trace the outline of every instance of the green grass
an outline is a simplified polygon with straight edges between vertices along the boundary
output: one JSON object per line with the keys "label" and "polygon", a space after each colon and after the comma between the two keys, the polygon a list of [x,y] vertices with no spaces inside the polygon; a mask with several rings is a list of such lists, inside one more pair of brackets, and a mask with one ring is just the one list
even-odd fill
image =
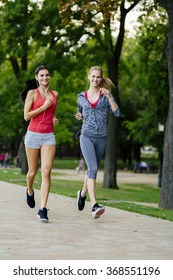
{"label": "green grass", "polygon": [[55,158],[53,168],[64,169],[74,169],[78,166],[79,162],[79,159],[75,158],[77,159],[73,158],[75,159],[71,158],[65,158],[61,159]]}
{"label": "green grass", "polygon": [[[147,206],[143,205],[142,203],[154,203],[158,204],[160,197],[160,189],[147,184],[122,184],[119,186],[119,190],[103,188],[101,184],[97,184],[97,202],[108,206],[118,208],[124,210],[154,217],[171,221],[173,221],[173,211],[169,210],[161,209],[157,207]],[[76,198],[76,192],[80,189],[82,185],[82,181],[78,181],[58,180],[52,179],[51,192],[71,197]],[[0,169],[0,180],[12,183],[23,186],[26,186],[26,176],[21,173],[20,169]],[[40,189],[41,179],[41,175],[39,170],[35,178],[34,188]],[[51,175],[61,175],[61,170],[58,170],[58,172],[53,171]],[[136,204],[140,203],[142,204]]]}
{"label": "green grass", "polygon": [[[79,164],[79,159],[77,158],[65,158],[61,159],[55,158],[53,166],[53,168],[58,169],[75,169]],[[104,167],[104,161],[102,160],[100,164],[100,169],[103,169]],[[86,164],[85,167],[86,169]]]}
{"label": "green grass", "polygon": [[116,208],[124,210],[131,212],[138,213],[144,215],[151,216],[157,218],[163,219],[166,220],[173,221],[173,211],[171,210],[167,210],[155,207],[147,206],[143,205],[139,205],[132,202],[117,202],[112,203],[106,202],[105,205]]}
{"label": "green grass", "polygon": [[[74,169],[78,166],[79,162],[79,159],[75,158],[70,158],[64,157],[66,158],[58,159],[60,158],[55,158],[53,167],[57,169]],[[120,170],[124,170],[133,169],[133,167],[135,163],[135,161],[133,161],[131,166],[128,165],[128,163],[124,163],[123,161],[119,159],[117,162],[117,168]],[[159,166],[159,160],[155,158],[147,158],[145,157],[141,159],[145,161],[149,164],[151,162],[156,165],[157,169]],[[100,170],[103,170],[104,168],[104,161],[103,159],[100,163]]]}

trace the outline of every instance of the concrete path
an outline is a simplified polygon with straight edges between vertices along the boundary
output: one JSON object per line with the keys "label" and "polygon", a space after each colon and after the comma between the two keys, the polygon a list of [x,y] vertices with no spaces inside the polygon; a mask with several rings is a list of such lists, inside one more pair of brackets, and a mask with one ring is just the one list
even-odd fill
{"label": "concrete path", "polygon": [[[157,187],[158,185],[158,174],[150,174],[140,173],[136,173],[125,171],[118,171],[117,174],[117,182],[118,184],[127,183],[135,183],[150,184]],[[52,177],[57,179],[64,180],[64,177],[66,180],[75,181],[82,181],[85,175],[82,171],[78,174],[76,170],[69,169],[59,170],[55,169],[57,170],[52,170],[56,173],[57,171],[58,175],[53,175]],[[103,181],[103,171],[98,171],[97,177],[97,181],[98,183],[102,183]]]}
{"label": "concrete path", "polygon": [[94,260],[173,260],[173,222],[166,221],[116,209],[107,207],[104,215],[99,219],[93,220],[91,216],[91,211],[89,202],[87,202],[84,211],[78,211],[76,205],[76,199],[66,197],[54,194],[50,194],[48,206],[50,223],[45,223],[39,222],[36,217],[40,202],[40,191],[35,189],[36,203],[36,208],[30,209],[25,202],[25,188],[14,184],[5,183],[0,181],[0,198],[1,202],[0,221],[0,259],[5,260]]}

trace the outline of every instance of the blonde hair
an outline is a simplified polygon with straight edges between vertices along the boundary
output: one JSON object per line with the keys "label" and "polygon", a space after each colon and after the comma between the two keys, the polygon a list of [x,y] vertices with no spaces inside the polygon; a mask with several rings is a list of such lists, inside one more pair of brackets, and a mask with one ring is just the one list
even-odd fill
{"label": "blonde hair", "polygon": [[100,83],[99,85],[102,89],[102,87],[108,89],[110,91],[112,86],[114,86],[113,82],[111,81],[112,80],[106,77],[103,77],[103,71],[101,67],[99,66],[92,66],[89,71],[88,74],[89,75],[90,75],[92,71],[96,70],[100,72],[101,78],[102,78]]}

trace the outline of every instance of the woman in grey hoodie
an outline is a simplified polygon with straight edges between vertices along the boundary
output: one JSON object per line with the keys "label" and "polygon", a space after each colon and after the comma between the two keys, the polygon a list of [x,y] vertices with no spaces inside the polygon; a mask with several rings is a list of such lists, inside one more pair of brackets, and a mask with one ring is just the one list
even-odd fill
{"label": "woman in grey hoodie", "polygon": [[78,94],[78,111],[75,117],[79,120],[82,120],[82,124],[80,140],[80,145],[82,153],[87,165],[88,170],[87,175],[84,181],[83,189],[78,191],[77,198],[78,210],[81,211],[84,209],[85,205],[86,193],[88,192],[91,203],[92,209],[92,215],[94,219],[100,217],[105,211],[105,207],[99,205],[96,201],[96,180],[99,163],[103,156],[106,148],[107,128],[107,119],[109,110],[110,108],[115,117],[120,117],[120,111],[118,106],[110,92],[112,84],[113,85],[112,81],[108,78],[103,77],[103,72],[101,67],[97,66],[94,66],[90,68],[88,75],[89,85],[89,89]]}

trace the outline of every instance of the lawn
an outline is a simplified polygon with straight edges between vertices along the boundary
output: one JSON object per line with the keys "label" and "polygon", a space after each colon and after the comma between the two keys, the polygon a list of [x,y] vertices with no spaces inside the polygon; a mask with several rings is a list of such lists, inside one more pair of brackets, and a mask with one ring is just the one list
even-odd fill
{"label": "lawn", "polygon": [[[147,184],[120,184],[119,190],[103,188],[101,184],[97,184],[97,199],[98,203],[128,211],[142,214],[162,219],[173,221],[173,211],[169,210],[161,209],[157,207],[160,197],[160,189]],[[82,181],[72,181],[52,179],[51,192],[71,197],[76,198],[76,194],[79,189],[81,189]],[[20,169],[0,169],[0,180],[12,183],[23,186],[26,186],[26,176],[21,173]],[[38,172],[35,181],[34,188],[39,189],[40,188],[41,178],[40,170]],[[59,170],[51,173],[56,176],[61,174],[61,170]],[[156,207],[152,206],[153,203],[156,204]],[[74,165],[77,163],[75,161]],[[143,205],[146,203],[148,205]]]}

